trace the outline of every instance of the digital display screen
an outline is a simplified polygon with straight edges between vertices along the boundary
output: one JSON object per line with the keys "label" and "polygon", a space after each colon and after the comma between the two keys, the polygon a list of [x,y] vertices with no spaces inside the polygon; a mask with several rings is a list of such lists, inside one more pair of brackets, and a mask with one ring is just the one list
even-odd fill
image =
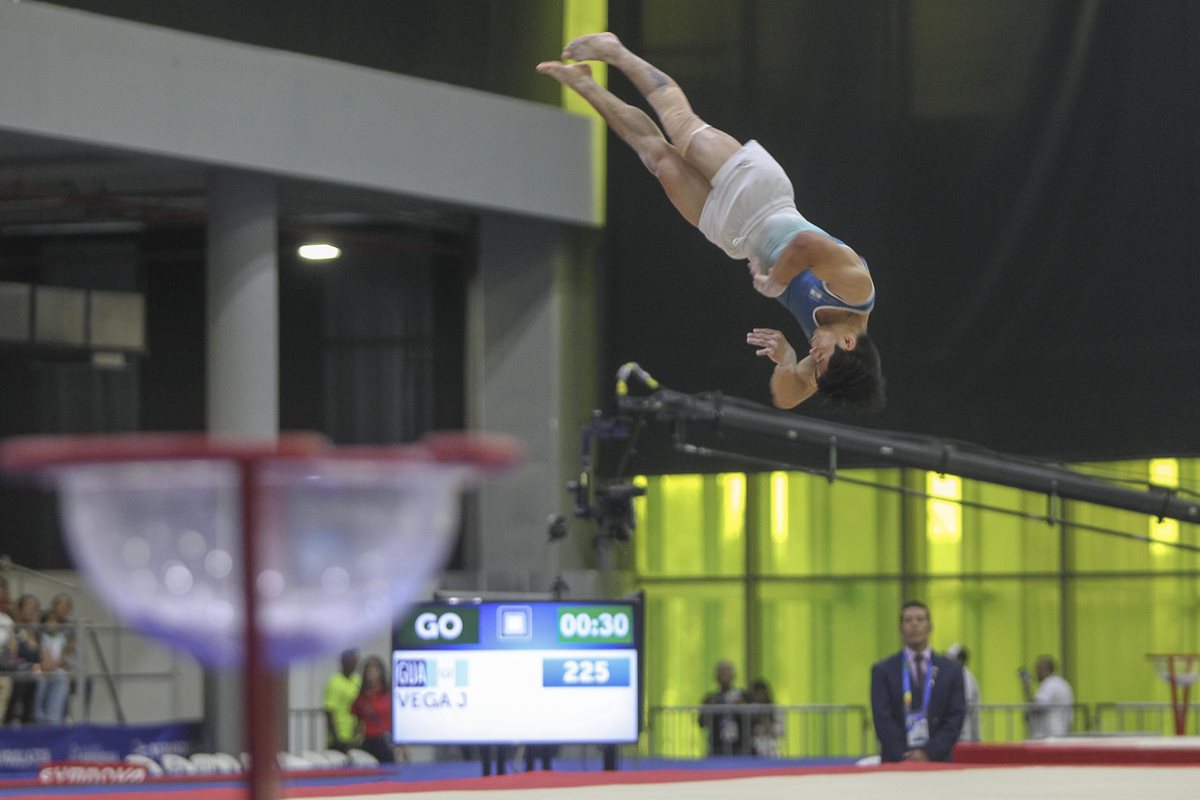
{"label": "digital display screen", "polygon": [[573,743],[633,743],[639,737],[641,610],[637,603],[600,601],[506,602],[420,604],[410,610],[393,630],[392,679],[393,701],[393,737],[396,743],[428,744]]}

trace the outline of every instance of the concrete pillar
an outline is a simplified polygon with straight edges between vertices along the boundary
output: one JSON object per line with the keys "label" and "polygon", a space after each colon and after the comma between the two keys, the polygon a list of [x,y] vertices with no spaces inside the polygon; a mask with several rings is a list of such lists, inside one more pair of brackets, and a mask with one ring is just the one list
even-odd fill
{"label": "concrete pillar", "polygon": [[272,438],[278,434],[278,299],[277,190],[274,178],[228,171],[214,173],[209,185],[207,239],[207,410],[208,428],[211,432],[246,437]]}
{"label": "concrete pillar", "polygon": [[[272,438],[278,434],[278,284],[277,187],[274,178],[225,170],[211,175],[208,194],[207,251],[207,419],[209,432],[246,438]],[[239,753],[246,749],[243,715],[243,682],[238,674],[207,672],[204,679],[205,746],[221,752]]]}
{"label": "concrete pillar", "polygon": [[478,537],[467,555],[489,589],[519,591],[549,591],[555,557],[547,543],[547,517],[563,507],[565,495],[559,467],[560,435],[577,436],[576,432],[560,430],[561,361],[560,301],[556,277],[558,264],[564,256],[562,226],[498,214],[481,216],[478,241],[479,269],[469,290],[468,317],[468,425],[474,429],[515,435],[523,442],[527,459],[518,473],[487,481],[480,490],[476,507]]}

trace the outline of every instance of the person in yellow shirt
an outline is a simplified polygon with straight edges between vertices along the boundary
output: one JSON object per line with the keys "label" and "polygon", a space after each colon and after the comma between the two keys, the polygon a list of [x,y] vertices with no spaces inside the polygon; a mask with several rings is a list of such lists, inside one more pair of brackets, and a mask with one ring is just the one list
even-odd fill
{"label": "person in yellow shirt", "polygon": [[358,745],[357,730],[357,720],[350,710],[360,692],[362,683],[362,676],[356,671],[359,660],[359,650],[350,649],[343,652],[340,657],[340,671],[332,675],[326,683],[324,695],[323,708],[326,717],[327,747],[345,752]]}

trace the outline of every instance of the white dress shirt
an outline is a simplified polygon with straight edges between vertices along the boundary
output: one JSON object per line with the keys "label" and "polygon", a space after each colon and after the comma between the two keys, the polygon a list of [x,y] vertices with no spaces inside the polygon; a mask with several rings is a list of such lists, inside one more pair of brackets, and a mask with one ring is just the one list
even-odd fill
{"label": "white dress shirt", "polygon": [[1066,680],[1054,673],[1041,682],[1033,700],[1035,708],[1031,710],[1029,721],[1030,738],[1060,737],[1068,735],[1071,728],[1073,713],[1072,705],[1074,701],[1072,689]]}

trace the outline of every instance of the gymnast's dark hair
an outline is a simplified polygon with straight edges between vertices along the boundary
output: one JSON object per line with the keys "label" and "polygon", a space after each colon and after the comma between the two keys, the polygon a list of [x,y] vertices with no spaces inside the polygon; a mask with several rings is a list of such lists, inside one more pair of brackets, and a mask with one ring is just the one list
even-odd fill
{"label": "gymnast's dark hair", "polygon": [[856,337],[856,346],[852,351],[838,347],[830,357],[825,371],[817,380],[817,390],[820,395],[835,406],[853,408],[874,412],[881,411],[886,402],[879,353],[872,340],[865,333]]}

